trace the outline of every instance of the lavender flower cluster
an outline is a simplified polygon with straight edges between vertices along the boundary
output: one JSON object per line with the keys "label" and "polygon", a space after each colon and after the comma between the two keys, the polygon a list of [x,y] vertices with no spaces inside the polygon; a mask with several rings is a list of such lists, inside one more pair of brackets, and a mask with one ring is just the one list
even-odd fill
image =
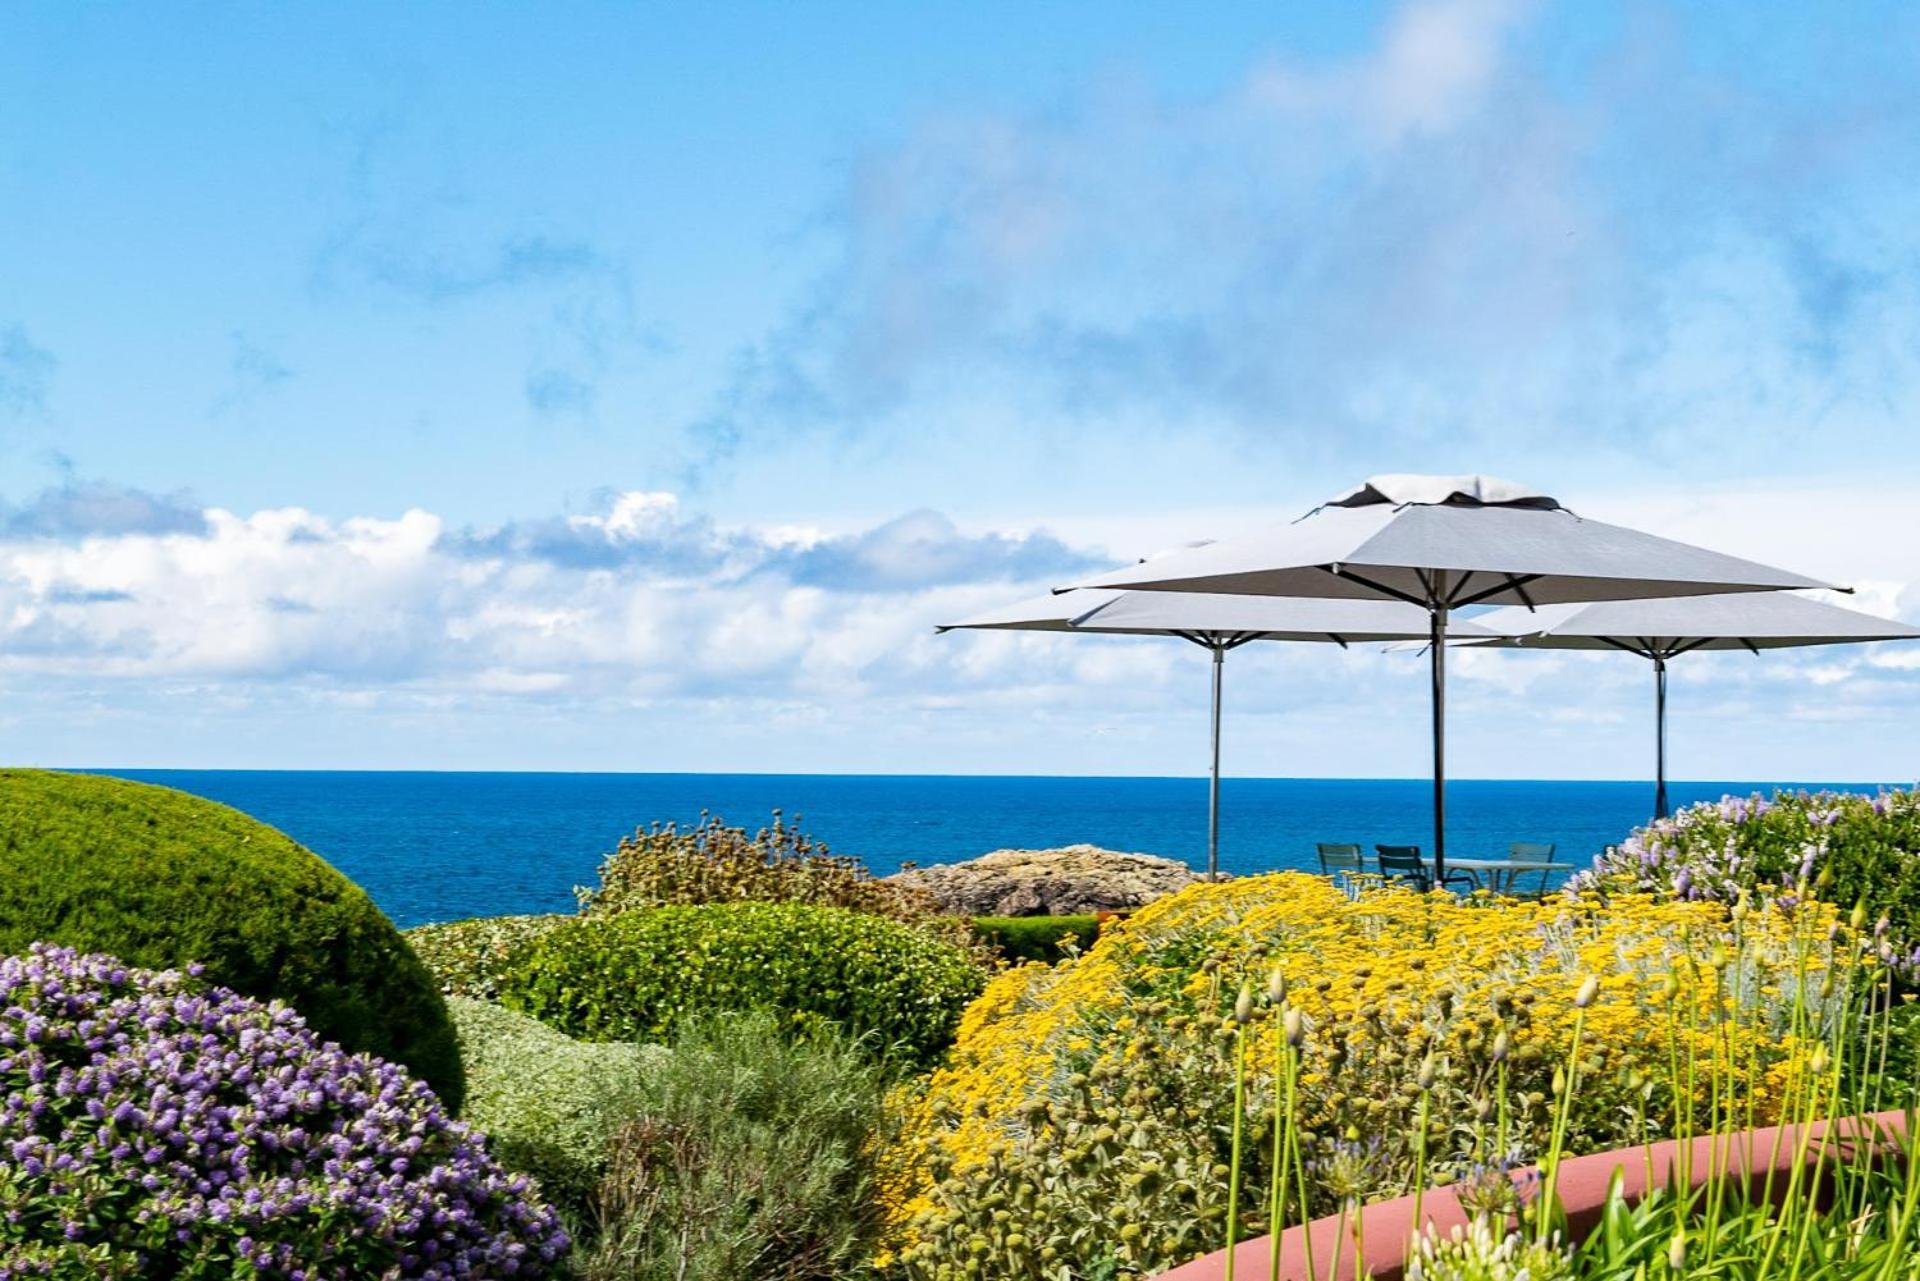
{"label": "lavender flower cluster", "polygon": [[111,958],[35,943],[28,955],[0,959],[0,1281],[29,1277],[273,1278],[277,1281],[538,1278],[555,1274],[570,1244],[556,1215],[488,1156],[481,1136],[447,1116],[430,1090],[390,1063],[323,1044],[293,1011],[199,984],[191,974],[134,970]]}
{"label": "lavender flower cluster", "polygon": [[[1693,900],[1713,900],[1732,903],[1753,880],[1740,839],[1739,828],[1768,814],[1776,803],[1756,795],[1747,797],[1727,796],[1718,801],[1698,803],[1634,831],[1623,841],[1595,857],[1591,867],[1571,878],[1566,889],[1574,893],[1608,887],[1621,887]],[[1808,849],[1801,860],[1810,866],[1818,854]]]}
{"label": "lavender flower cluster", "polygon": [[1744,891],[1764,890],[1775,904],[1790,908],[1807,895],[1848,907],[1869,908],[1879,920],[1873,943],[1881,962],[1912,976],[1920,972],[1920,790],[1892,790],[1873,795],[1802,791],[1777,793],[1773,798],[1728,796],[1719,801],[1696,804],[1638,830],[1569,882],[1569,892],[1628,890],[1697,901],[1735,902]]}

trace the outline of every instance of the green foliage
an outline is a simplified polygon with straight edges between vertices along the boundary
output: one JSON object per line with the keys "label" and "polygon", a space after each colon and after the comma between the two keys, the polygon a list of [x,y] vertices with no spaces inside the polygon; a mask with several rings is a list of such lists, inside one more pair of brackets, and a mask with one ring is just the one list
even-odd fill
{"label": "green foliage", "polygon": [[1097,915],[1079,915],[1024,917],[981,917],[971,919],[972,928],[980,938],[994,947],[1009,962],[1038,961],[1051,964],[1069,955],[1068,943],[1074,952],[1090,947],[1099,933],[1100,923]]}
{"label": "green foliage", "polygon": [[488,1135],[489,1149],[503,1165],[536,1179],[546,1200],[564,1212],[576,1234],[589,1223],[594,1192],[605,1170],[612,1135],[633,1109],[645,1078],[668,1053],[660,1046],[576,1041],[529,1017],[485,1001],[456,996],[447,1001],[459,1034],[468,1090],[465,1119]]}
{"label": "green foliage", "polygon": [[[1029,1138],[995,1145],[982,1161],[957,1168],[944,1151],[932,1156],[933,1208],[915,1224],[918,1241],[903,1252],[904,1273],[914,1281],[964,1281],[981,1276],[1092,1278],[1117,1275],[1150,1276],[1218,1247],[1223,1232],[1234,1085],[1230,1046],[1219,1037],[1219,1024],[1167,1019],[1163,1004],[1145,1007],[1140,1030],[1129,1040],[1127,1068],[1100,1062],[1061,1081],[1062,1098],[1034,1105],[1023,1119]],[[1254,1157],[1263,1155],[1272,1120],[1262,1117],[1255,1127]],[[978,1257],[975,1241],[994,1245],[990,1257]]]}
{"label": "green foliage", "polygon": [[573,921],[551,930],[524,952],[501,982],[502,1002],[573,1035],[599,1040],[651,1039],[667,1035],[692,1013],[767,1007],[784,1012],[797,1024],[822,1019],[880,1038],[888,1055],[912,1062],[931,1062],[950,1043],[960,1012],[981,986],[983,975],[962,950],[895,921],[836,908],[801,904],[735,903],[674,907]]}
{"label": "green foliage", "polygon": [[514,952],[570,918],[555,913],[474,918],[447,923],[418,926],[404,932],[404,937],[432,974],[443,994],[491,1001],[498,997],[500,976],[509,968]]}
{"label": "green foliage", "polygon": [[166,788],[112,778],[31,770],[0,770],[0,954],[24,953],[35,940],[115,955],[132,965],[154,969],[204,964],[206,980],[256,998],[284,1000],[323,1038],[403,1064],[432,1086],[450,1110],[459,1108],[464,1090],[454,1030],[434,980],[391,923],[360,890],[328,864],[278,831],[228,807]]}
{"label": "green foliage", "polygon": [[1920,791],[1891,789],[1875,796],[1841,793],[1780,792],[1771,797],[1732,797],[1691,806],[1635,832],[1578,879],[1599,889],[1628,888],[1695,898],[1709,897],[1731,902],[1742,890],[1802,882],[1818,897],[1847,910],[1864,903],[1870,920],[1886,916],[1892,941],[1909,949],[1920,944]]}
{"label": "green foliage", "polygon": [[681,1026],[670,1055],[646,1074],[638,1107],[616,1138],[598,1209],[604,1235],[583,1266],[587,1281],[833,1281],[864,1276],[884,1218],[876,1199],[873,1156],[885,1146],[884,1071],[860,1043],[827,1027],[793,1038],[780,1017],[765,1013],[699,1017]]}
{"label": "green foliage", "polygon": [[597,918],[659,906],[738,902],[790,902],[842,908],[902,921],[963,947],[978,946],[964,921],[942,914],[936,901],[926,892],[873,877],[860,859],[832,854],[825,845],[784,820],[776,809],[769,825],[752,832],[707,814],[692,829],[657,823],[625,838],[601,864],[599,888],[578,890],[583,914]]}

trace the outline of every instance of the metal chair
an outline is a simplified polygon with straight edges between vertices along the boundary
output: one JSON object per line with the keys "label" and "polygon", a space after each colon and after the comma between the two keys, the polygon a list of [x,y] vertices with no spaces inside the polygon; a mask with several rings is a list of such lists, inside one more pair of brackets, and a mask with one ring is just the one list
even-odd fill
{"label": "metal chair", "polygon": [[[1421,893],[1433,888],[1433,878],[1418,846],[1375,845],[1382,874],[1391,879],[1410,880]],[[1469,893],[1482,887],[1479,880],[1473,873],[1465,871],[1449,871],[1441,879],[1441,886],[1459,886]]]}
{"label": "metal chair", "polygon": [[1418,846],[1403,846],[1376,844],[1376,853],[1381,875],[1387,880],[1410,882],[1417,891],[1424,893],[1432,889],[1432,879]]}
{"label": "metal chair", "polygon": [[1341,873],[1358,873],[1365,870],[1362,848],[1358,843],[1317,843],[1317,854],[1323,874],[1331,876]]}
{"label": "metal chair", "polygon": [[[1508,859],[1518,862],[1552,862],[1557,847],[1555,843],[1527,842],[1514,842],[1509,845]],[[1510,892],[1524,873],[1516,871],[1506,873],[1500,892]],[[1543,868],[1540,872],[1540,881],[1536,897],[1544,899],[1550,872]]]}
{"label": "metal chair", "polygon": [[1365,864],[1361,846],[1356,843],[1318,843],[1316,847],[1322,874],[1330,878],[1352,898],[1357,892],[1357,878],[1365,874]]}

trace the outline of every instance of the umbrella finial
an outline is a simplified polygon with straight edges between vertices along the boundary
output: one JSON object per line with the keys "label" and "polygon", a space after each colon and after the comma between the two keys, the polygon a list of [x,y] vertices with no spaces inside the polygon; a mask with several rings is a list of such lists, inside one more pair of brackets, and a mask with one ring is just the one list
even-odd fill
{"label": "umbrella finial", "polygon": [[1325,506],[1350,507],[1389,505],[1507,506],[1544,510],[1561,510],[1561,504],[1549,495],[1516,483],[1480,474],[1434,475],[1412,474],[1385,474],[1368,477],[1362,484],[1327,502]]}

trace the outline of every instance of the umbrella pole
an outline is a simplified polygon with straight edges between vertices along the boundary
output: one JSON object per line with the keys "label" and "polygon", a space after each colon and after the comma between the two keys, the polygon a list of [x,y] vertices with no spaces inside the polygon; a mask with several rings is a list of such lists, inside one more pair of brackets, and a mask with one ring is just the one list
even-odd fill
{"label": "umbrella pole", "polygon": [[1212,655],[1211,761],[1209,790],[1208,847],[1207,878],[1209,882],[1218,880],[1219,811],[1223,668],[1225,646],[1216,643],[1209,645]]}
{"label": "umbrella pole", "polygon": [[1669,814],[1667,779],[1667,737],[1666,728],[1667,672],[1665,658],[1656,656],[1654,662],[1656,681],[1656,771],[1655,820],[1665,819]]}
{"label": "umbrella pole", "polygon": [[1434,885],[1444,884],[1445,868],[1445,660],[1448,607],[1437,601],[1430,608],[1431,633],[1430,640],[1433,771],[1433,824]]}

